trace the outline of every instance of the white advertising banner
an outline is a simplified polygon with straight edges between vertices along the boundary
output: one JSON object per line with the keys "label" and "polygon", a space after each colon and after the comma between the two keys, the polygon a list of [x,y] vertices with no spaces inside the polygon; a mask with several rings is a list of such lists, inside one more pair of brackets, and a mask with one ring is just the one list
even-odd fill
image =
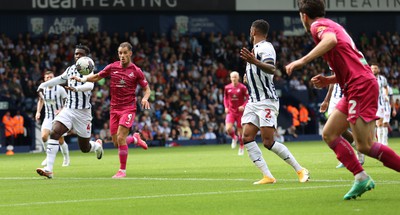
{"label": "white advertising banner", "polygon": [[[325,0],[326,6],[326,11],[343,11],[366,12],[400,12],[400,0]],[[236,0],[236,10],[239,11],[298,11],[297,0]]]}

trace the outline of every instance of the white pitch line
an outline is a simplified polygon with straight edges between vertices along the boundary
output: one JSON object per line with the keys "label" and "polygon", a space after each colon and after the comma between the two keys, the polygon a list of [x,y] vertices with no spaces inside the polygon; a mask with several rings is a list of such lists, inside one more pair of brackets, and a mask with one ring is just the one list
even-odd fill
{"label": "white pitch line", "polygon": [[[126,177],[128,178],[118,179],[119,180],[135,180],[158,181],[254,181],[258,179],[233,178],[161,178],[153,177],[155,178],[149,177]],[[50,180],[113,180],[117,180],[110,177],[104,178],[106,177],[91,177],[85,178],[77,177],[67,178],[69,177],[64,178],[55,178]],[[0,177],[0,180],[45,180],[45,177]],[[339,179],[335,180],[321,179],[311,179],[310,182],[325,182],[329,183],[334,182],[352,182],[355,180],[347,180]],[[400,183],[400,181],[380,180],[374,182],[382,183],[386,183],[390,184],[393,183],[395,184]],[[278,177],[277,182],[297,182],[297,179],[279,179]]]}
{"label": "white pitch line", "polygon": [[[294,190],[305,190],[327,188],[347,187],[350,185],[346,184],[347,185],[337,185],[315,186],[296,187],[286,188],[275,188],[271,186],[267,187],[270,189],[245,190],[222,191],[206,192],[190,193],[170,194],[158,195],[138,196],[134,196],[111,198],[84,199],[78,200],[67,200],[59,201],[37,202],[31,202],[8,204],[0,204],[0,208],[11,207],[29,206],[40,205],[50,205],[72,203],[92,202],[107,201],[118,201],[122,200],[143,199],[150,199],[172,197],[188,197],[192,196],[215,195],[236,194],[240,193],[263,192],[279,191]],[[387,183],[380,182],[380,184],[400,184],[400,180],[395,182],[391,182]]]}
{"label": "white pitch line", "polygon": [[344,187],[350,185],[332,185],[328,186],[319,186],[307,187],[285,188],[280,188],[249,190],[244,190],[222,191],[208,192],[190,193],[170,194],[160,195],[138,196],[119,197],[115,198],[104,198],[92,199],[70,200],[57,201],[39,202],[28,202],[24,203],[6,204],[0,204],[0,208],[3,207],[18,207],[22,206],[45,205],[52,205],[56,204],[75,203],[90,202],[109,201],[118,201],[122,200],[143,199],[161,198],[170,197],[188,197],[192,196],[213,195],[235,194],[240,193],[263,192],[279,191],[292,190],[303,190],[314,189],[329,188]]}

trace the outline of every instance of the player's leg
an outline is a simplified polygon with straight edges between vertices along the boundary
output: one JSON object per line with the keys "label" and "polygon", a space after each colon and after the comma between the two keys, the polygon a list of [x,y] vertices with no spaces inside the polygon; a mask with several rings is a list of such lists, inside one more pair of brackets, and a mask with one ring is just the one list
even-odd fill
{"label": "player's leg", "polygon": [[69,166],[70,162],[69,153],[69,148],[67,143],[64,138],[65,134],[59,139],[60,147],[61,151],[63,155],[63,162],[62,166]]}
{"label": "player's leg", "polygon": [[62,135],[63,134],[69,130],[64,124],[59,121],[54,121],[51,132],[50,133],[50,139],[46,142],[48,143],[46,151],[46,155],[47,163],[46,167],[42,168],[37,168],[37,170],[36,170],[39,175],[44,176],[48,178],[52,178],[53,176],[53,170],[55,159],[59,149],[59,140]]}
{"label": "player's leg", "polygon": [[[50,134],[50,130],[45,128],[44,129],[42,125],[41,134],[42,141],[43,147],[43,149],[46,153],[47,147],[47,142],[49,138]],[[42,162],[41,164],[42,166],[46,166],[47,164],[47,159],[45,158]],[[47,155],[46,156],[47,158]]]}
{"label": "player's leg", "polygon": [[[356,149],[356,147],[353,136],[352,132],[351,132],[347,129],[343,134],[342,132],[342,137],[346,139],[357,152],[357,157],[361,165],[363,165],[365,161],[365,155],[360,152]],[[346,167],[343,164],[339,162],[339,164],[335,167],[337,168],[341,168]]]}
{"label": "player's leg", "polygon": [[[129,146],[129,144],[134,144],[146,150],[148,149],[148,146],[146,142],[142,139],[141,135],[137,132],[135,132],[135,133],[126,137],[126,142]],[[115,113],[111,112],[110,115],[110,130],[112,135],[116,133],[118,129],[119,123],[120,118],[118,113]],[[113,138],[113,142],[115,147],[118,147],[117,140],[116,138]],[[123,126],[128,126],[129,130],[132,126],[133,122],[129,121],[128,125],[126,124]],[[130,112],[133,114],[133,119],[131,120],[134,120],[135,112]]]}
{"label": "player's leg", "polygon": [[338,160],[351,172],[355,175],[364,171],[358,160],[349,142],[346,141],[341,135],[347,130],[348,126],[347,115],[337,109],[335,109],[332,113],[324,127],[323,132],[323,136],[322,134],[324,140],[328,145],[335,153]]}
{"label": "player's leg", "polygon": [[297,161],[288,148],[283,144],[274,140],[275,127],[269,127],[265,126],[260,128],[261,132],[261,135],[264,147],[273,152],[277,155],[283,160],[287,163],[292,166],[298,175],[300,183],[301,182],[305,182],[309,180],[309,171],[301,166]]}
{"label": "player's leg", "polygon": [[114,139],[117,143],[118,147],[118,152],[120,164],[120,167],[118,171],[112,178],[122,178],[126,177],[126,168],[128,156],[128,146],[126,142],[126,137],[127,137],[129,133],[129,129],[125,127],[120,125],[118,128],[117,134],[115,135],[113,135],[113,141]]}
{"label": "player's leg", "polygon": [[380,119],[376,121],[376,132],[377,142],[382,143],[383,139],[384,132],[383,123],[383,118],[380,118]]}
{"label": "player's leg", "polygon": [[236,136],[238,136],[240,147],[239,145],[238,155],[240,156],[244,154],[244,144],[242,136],[243,130],[242,126],[240,124],[240,128],[238,123],[237,132],[238,130],[238,135]]}
{"label": "player's leg", "polygon": [[357,149],[361,152],[369,156],[379,160],[384,164],[384,166],[388,167],[400,173],[400,156],[397,154],[389,147],[377,142],[373,142],[373,135],[374,123],[372,122],[368,123],[361,119],[357,119],[356,124],[352,126],[354,136],[356,140]]}
{"label": "player's leg", "polygon": [[235,119],[237,130],[237,135],[239,142],[240,146],[239,147],[238,155],[240,156],[244,154],[244,143],[242,137],[243,131],[241,118],[242,118],[243,113],[239,114],[238,113],[235,117]]}
{"label": "player's leg", "polygon": [[243,127],[243,141],[249,157],[256,167],[261,171],[263,175],[263,179],[259,180],[261,181],[254,182],[254,184],[266,184],[275,183],[276,181],[269,169],[267,164],[263,157],[261,149],[260,149],[255,140],[256,135],[259,130],[259,128],[253,124],[251,123],[246,123]]}
{"label": "player's leg", "polygon": [[238,138],[236,134],[234,126],[235,118],[233,114],[228,113],[226,116],[225,124],[225,130],[226,132],[231,138],[232,139],[231,146],[232,149],[236,148],[237,144]]}
{"label": "player's leg", "polygon": [[[103,143],[101,139],[97,139],[96,141],[92,141],[90,140],[92,132],[92,126],[91,122],[92,118],[90,109],[76,109],[74,110],[70,110],[69,114],[69,118],[71,119],[73,124],[72,126],[74,130],[75,130],[78,137],[78,144],[80,149],[83,153],[94,152],[96,155],[97,159],[101,159],[104,153],[103,147],[102,145]],[[63,111],[65,110],[64,108]],[[68,110],[70,109],[65,109]]]}

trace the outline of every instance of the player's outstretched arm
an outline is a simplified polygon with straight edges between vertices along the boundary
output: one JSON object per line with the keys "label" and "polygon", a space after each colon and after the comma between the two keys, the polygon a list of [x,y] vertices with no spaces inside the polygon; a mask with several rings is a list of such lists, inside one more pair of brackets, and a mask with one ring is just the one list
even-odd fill
{"label": "player's outstretched arm", "polygon": [[151,91],[149,85],[147,85],[144,89],[144,95],[141,102],[142,108],[146,109],[150,109],[150,105],[148,101],[149,97],[150,97]]}
{"label": "player's outstretched arm", "polygon": [[287,75],[291,75],[293,71],[301,68],[306,64],[319,57],[323,55],[330,50],[336,46],[337,42],[336,34],[334,33],[329,33],[322,34],[322,38],[320,42],[317,46],[312,49],[308,54],[301,58],[297,60],[292,62],[286,66],[285,65],[286,71]]}
{"label": "player's outstretched arm", "polygon": [[76,80],[76,81],[85,83],[86,82],[96,82],[102,79],[103,78],[99,76],[98,73],[96,74],[90,74],[86,76],[83,76],[82,78],[75,76],[71,77],[72,80]]}
{"label": "player's outstretched arm", "polygon": [[60,77],[62,76],[58,76],[54,78],[51,78],[53,79],[47,81],[40,84],[37,90],[37,92],[40,92],[44,90],[44,88],[48,87],[52,87],[57,85],[66,83],[67,80],[66,80],[62,78]]}

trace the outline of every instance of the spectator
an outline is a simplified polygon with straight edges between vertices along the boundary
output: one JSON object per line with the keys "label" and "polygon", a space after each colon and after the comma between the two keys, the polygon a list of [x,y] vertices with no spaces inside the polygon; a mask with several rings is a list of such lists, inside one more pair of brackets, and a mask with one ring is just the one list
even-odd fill
{"label": "spectator", "polygon": [[301,130],[301,133],[304,134],[305,132],[305,128],[308,123],[309,119],[309,113],[306,107],[301,103],[299,105],[299,118]]}
{"label": "spectator", "polygon": [[288,105],[287,107],[287,111],[292,114],[292,124],[290,128],[289,129],[289,134],[293,135],[296,139],[298,136],[296,133],[296,130],[298,126],[300,126],[299,116],[299,112],[297,108],[291,105]]}
{"label": "spectator", "polygon": [[204,138],[205,139],[209,140],[210,139],[216,139],[217,137],[215,133],[214,132],[213,127],[209,126],[208,129],[209,130],[205,133]]}
{"label": "spectator", "polygon": [[4,124],[5,130],[5,137],[6,141],[5,143],[7,147],[7,150],[6,155],[14,155],[13,149],[14,145],[14,137],[15,133],[14,128],[14,122],[10,112],[11,111],[7,111],[4,115],[2,119],[2,123]]}

